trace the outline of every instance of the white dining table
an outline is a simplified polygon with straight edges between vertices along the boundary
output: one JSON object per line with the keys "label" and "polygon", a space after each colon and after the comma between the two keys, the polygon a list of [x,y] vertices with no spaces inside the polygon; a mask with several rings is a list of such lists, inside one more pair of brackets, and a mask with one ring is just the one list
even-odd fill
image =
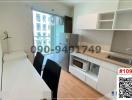
{"label": "white dining table", "polygon": [[41,77],[37,72],[29,60],[25,57],[26,58],[22,57],[24,58],[19,58],[14,60],[4,61],[3,68],[2,86],[2,92],[3,96],[2,100],[43,100],[45,99],[50,100],[51,98],[51,91],[50,89],[46,84]]}

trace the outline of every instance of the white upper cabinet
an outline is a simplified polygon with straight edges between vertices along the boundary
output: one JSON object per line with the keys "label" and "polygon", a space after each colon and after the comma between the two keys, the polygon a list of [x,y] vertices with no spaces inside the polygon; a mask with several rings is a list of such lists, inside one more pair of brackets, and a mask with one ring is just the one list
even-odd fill
{"label": "white upper cabinet", "polygon": [[98,14],[96,13],[92,14],[91,14],[80,16],[78,16],[77,21],[77,25],[78,29],[96,29],[97,27],[98,18]]}
{"label": "white upper cabinet", "polygon": [[97,30],[132,30],[132,19],[131,21],[132,15],[132,2],[127,2],[129,1],[123,2],[126,0],[119,0],[119,3],[116,10],[108,12],[102,12],[91,14],[81,15],[83,16],[78,16],[77,23],[77,25],[78,29]]}
{"label": "white upper cabinet", "polygon": [[132,9],[127,9],[123,10],[117,10],[116,14],[116,18],[114,28],[116,30],[132,30]]}
{"label": "white upper cabinet", "polygon": [[126,10],[122,9],[124,10],[117,10],[112,12],[108,12],[91,14],[87,15],[79,16],[77,20],[77,25],[78,29],[97,30],[132,30],[132,19],[131,21],[132,15],[132,9],[124,9]]}

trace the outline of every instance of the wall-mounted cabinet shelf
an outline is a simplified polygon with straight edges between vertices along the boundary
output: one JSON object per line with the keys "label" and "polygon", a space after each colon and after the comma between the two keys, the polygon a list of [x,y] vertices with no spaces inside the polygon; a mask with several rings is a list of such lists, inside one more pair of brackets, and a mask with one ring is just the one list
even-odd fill
{"label": "wall-mounted cabinet shelf", "polygon": [[113,22],[113,20],[99,20],[99,22]]}
{"label": "wall-mounted cabinet shelf", "polygon": [[105,13],[100,13],[98,16],[98,29],[112,29],[114,20],[114,12],[107,12]]}
{"label": "wall-mounted cabinet shelf", "polygon": [[119,0],[119,1],[117,9],[131,9],[132,8],[132,4],[131,0]]}
{"label": "wall-mounted cabinet shelf", "polygon": [[[118,9],[114,11],[101,13],[92,14],[86,15],[88,16],[83,15],[83,17],[81,16],[82,17],[78,17],[77,24],[79,28],[79,29],[96,30],[132,30],[132,8],[122,7],[121,6],[123,6],[120,2],[120,9]],[[122,0],[120,1],[124,2]],[[88,20],[85,20],[86,19]]]}
{"label": "wall-mounted cabinet shelf", "polygon": [[132,9],[124,9],[122,10],[117,10],[116,15],[116,17],[114,29],[119,29],[128,30],[132,30]]}
{"label": "wall-mounted cabinet shelf", "polygon": [[99,16],[99,20],[113,20],[114,18],[114,12],[107,12],[105,13],[100,13]]}
{"label": "wall-mounted cabinet shelf", "polygon": [[99,22],[99,24],[98,28],[101,29],[112,29],[113,21],[102,21],[104,22]]}

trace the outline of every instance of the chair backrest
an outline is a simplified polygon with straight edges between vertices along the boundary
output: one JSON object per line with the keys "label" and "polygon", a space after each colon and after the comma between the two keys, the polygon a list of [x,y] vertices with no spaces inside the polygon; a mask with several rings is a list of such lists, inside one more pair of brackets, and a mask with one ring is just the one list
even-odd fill
{"label": "chair backrest", "polygon": [[43,78],[46,83],[52,91],[53,93],[52,98],[55,100],[57,100],[57,95],[59,80],[61,71],[61,67],[55,62],[51,60],[48,59],[47,61],[44,69],[42,78]]}
{"label": "chair backrest", "polygon": [[39,52],[37,52],[35,58],[34,57],[34,61],[33,65],[39,74],[41,75],[41,72],[43,64],[44,56]]}

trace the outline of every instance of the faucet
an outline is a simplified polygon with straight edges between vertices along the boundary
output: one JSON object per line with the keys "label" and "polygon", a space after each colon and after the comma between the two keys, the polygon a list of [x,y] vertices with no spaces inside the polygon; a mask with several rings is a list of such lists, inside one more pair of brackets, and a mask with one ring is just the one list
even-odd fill
{"label": "faucet", "polygon": [[129,65],[132,65],[132,56],[130,56],[129,61]]}
{"label": "faucet", "polygon": [[[127,48],[126,51],[130,53],[132,53],[132,48]],[[130,56],[129,61],[129,65],[131,65],[132,63],[132,56]]]}
{"label": "faucet", "polygon": [[132,55],[129,59],[129,65],[131,65],[132,63]]}

